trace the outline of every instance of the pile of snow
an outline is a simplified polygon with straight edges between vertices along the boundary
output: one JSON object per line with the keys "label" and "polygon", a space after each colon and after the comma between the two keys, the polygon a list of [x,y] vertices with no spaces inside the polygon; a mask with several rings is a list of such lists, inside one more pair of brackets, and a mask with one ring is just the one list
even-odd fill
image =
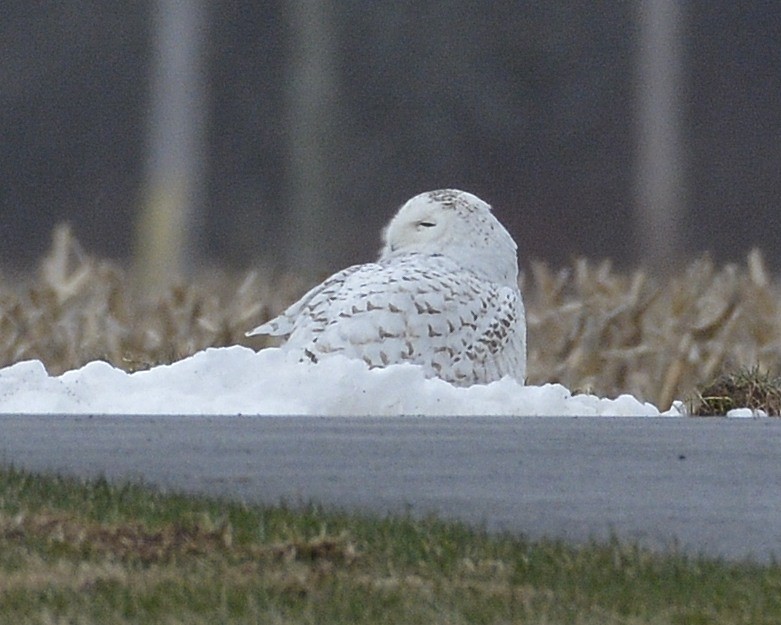
{"label": "pile of snow", "polygon": [[[208,349],[176,363],[130,374],[98,360],[59,376],[49,376],[40,361],[24,361],[0,370],[0,413],[85,414],[302,415],[363,415],[368,416],[411,415],[638,416],[659,416],[660,410],[629,395],[608,399],[588,395],[574,395],[562,385],[523,386],[508,378],[487,385],[457,388],[441,380],[424,378],[422,367],[408,364],[393,365],[383,369],[370,369],[361,361],[335,357],[317,364],[299,363],[295,355],[273,348],[256,351],[240,346]],[[664,415],[679,416],[682,408],[676,405]]]}

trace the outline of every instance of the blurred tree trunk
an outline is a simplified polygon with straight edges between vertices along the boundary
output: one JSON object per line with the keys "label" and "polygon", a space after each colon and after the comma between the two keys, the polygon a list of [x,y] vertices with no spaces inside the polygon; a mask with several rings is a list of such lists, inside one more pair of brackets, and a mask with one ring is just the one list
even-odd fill
{"label": "blurred tree trunk", "polygon": [[685,206],[685,165],[682,128],[684,119],[683,40],[681,0],[639,0],[639,15],[638,65],[636,102],[638,137],[637,152],[636,207],[636,236],[640,262],[652,271],[663,272],[675,266],[682,255],[683,221]]}
{"label": "blurred tree trunk", "polygon": [[334,173],[339,168],[331,166],[335,156],[336,135],[335,126],[338,113],[336,56],[337,52],[336,31],[331,0],[290,0],[286,5],[289,12],[291,39],[287,128],[289,134],[287,172],[286,241],[286,264],[299,270],[312,273],[321,271],[332,262],[336,248],[342,241],[339,237],[341,230],[334,203]]}
{"label": "blurred tree trunk", "polygon": [[154,292],[175,278],[191,273],[197,261],[197,245],[203,220],[203,203],[206,150],[205,126],[206,121],[204,50],[207,38],[206,5],[200,0],[156,0],[153,13],[153,48],[149,94],[150,99],[145,190],[136,232],[135,253],[140,285],[145,291]]}

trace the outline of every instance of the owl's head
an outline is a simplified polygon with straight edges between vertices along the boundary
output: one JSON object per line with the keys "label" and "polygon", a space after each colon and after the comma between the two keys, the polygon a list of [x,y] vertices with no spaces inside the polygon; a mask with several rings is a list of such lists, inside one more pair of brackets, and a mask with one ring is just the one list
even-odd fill
{"label": "owl's head", "polygon": [[465,268],[498,283],[516,287],[518,277],[517,246],[508,232],[492,214],[490,205],[471,193],[452,189],[445,189],[418,194],[404,204],[383,231],[383,247],[380,258],[384,259],[396,255],[410,253],[439,254],[451,258]]}

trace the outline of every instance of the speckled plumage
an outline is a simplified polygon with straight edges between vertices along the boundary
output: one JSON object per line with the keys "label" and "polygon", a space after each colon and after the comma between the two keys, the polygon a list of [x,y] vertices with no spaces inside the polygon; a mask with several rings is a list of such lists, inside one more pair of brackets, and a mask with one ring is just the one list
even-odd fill
{"label": "speckled plumage", "polygon": [[423,367],[428,377],[438,377],[460,386],[487,383],[508,375],[522,382],[525,374],[525,315],[518,283],[516,244],[492,214],[489,205],[470,193],[454,190],[440,190],[417,195],[402,207],[383,232],[384,246],[378,262],[352,266],[335,274],[308,292],[279,316],[251,331],[248,335],[265,334],[288,337],[283,349],[301,351],[302,359],[317,362],[333,353],[363,359],[371,368],[410,361]]}

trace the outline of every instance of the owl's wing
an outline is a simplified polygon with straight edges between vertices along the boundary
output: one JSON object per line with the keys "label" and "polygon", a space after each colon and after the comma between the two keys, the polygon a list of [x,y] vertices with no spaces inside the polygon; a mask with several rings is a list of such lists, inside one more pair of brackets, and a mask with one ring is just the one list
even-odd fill
{"label": "owl's wing", "polygon": [[412,256],[391,261],[356,266],[337,274],[308,293],[279,317],[258,328],[254,332],[289,336],[285,349],[299,350],[312,362],[333,353],[364,360],[371,368],[406,362],[422,365],[430,376],[436,376],[461,385],[490,381],[508,374],[522,380],[525,351],[523,308],[518,290],[485,281],[442,257]]}
{"label": "owl's wing", "polygon": [[431,275],[425,280],[433,289],[417,294],[413,314],[408,325],[408,335],[413,339],[408,343],[415,349],[409,360],[423,365],[434,375],[459,385],[491,382],[507,374],[521,381],[525,374],[525,320],[523,306],[519,290],[485,281],[470,272],[456,271]]}
{"label": "owl's wing", "polygon": [[497,380],[508,374],[522,383],[525,377],[526,347],[526,331],[525,312],[519,290],[508,287],[481,283],[481,291],[466,307],[471,320],[465,315],[466,321],[461,327],[460,334],[466,346],[460,354],[456,354],[451,362],[452,376],[458,384],[469,384]]}
{"label": "owl's wing", "polygon": [[328,302],[341,290],[345,287],[345,283],[351,275],[372,265],[354,265],[338,272],[310,290],[278,316],[246,333],[245,336],[265,335],[278,336],[288,336],[298,328],[317,323],[317,317],[312,316],[312,312],[322,308],[324,302]]}

